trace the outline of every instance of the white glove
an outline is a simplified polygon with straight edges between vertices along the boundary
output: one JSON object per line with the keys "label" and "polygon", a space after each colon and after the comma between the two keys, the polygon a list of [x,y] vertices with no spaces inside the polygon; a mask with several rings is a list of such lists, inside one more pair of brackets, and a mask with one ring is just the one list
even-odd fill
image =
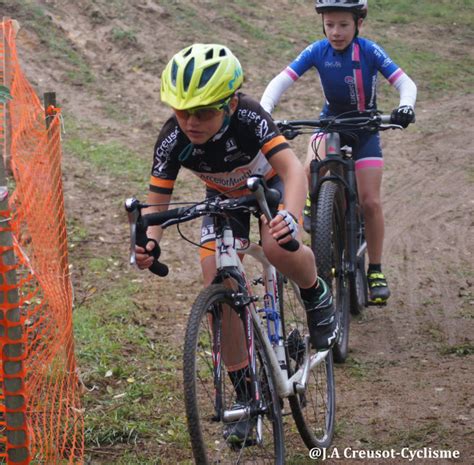
{"label": "white glove", "polygon": [[279,210],[276,214],[282,216],[283,219],[289,229],[289,233],[288,233],[278,239],[281,239],[287,235],[290,234],[293,239],[295,239],[297,235],[298,229],[298,224],[297,220],[291,213],[286,210]]}

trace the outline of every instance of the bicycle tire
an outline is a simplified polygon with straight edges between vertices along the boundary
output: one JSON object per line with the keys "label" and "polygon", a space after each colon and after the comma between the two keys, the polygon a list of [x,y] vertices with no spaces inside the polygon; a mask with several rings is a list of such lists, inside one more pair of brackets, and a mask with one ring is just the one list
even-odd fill
{"label": "bicycle tire", "polygon": [[267,356],[258,335],[254,330],[254,348],[256,355],[256,362],[257,383],[259,387],[259,395],[263,402],[264,414],[250,414],[261,427],[262,441],[258,441],[257,427],[252,428],[254,437],[246,439],[244,448],[228,443],[224,436],[226,426],[221,417],[224,410],[229,411],[236,402],[236,392],[225,367],[224,363],[220,363],[220,370],[214,370],[214,364],[223,359],[221,352],[222,333],[226,324],[223,320],[223,313],[235,310],[228,288],[221,284],[213,284],[201,292],[193,305],[188,321],[184,344],[183,371],[185,404],[188,428],[194,457],[196,464],[233,463],[245,464],[254,463],[283,464],[285,459],[283,426],[280,401],[276,392],[274,380]]}
{"label": "bicycle tire", "polygon": [[337,340],[333,348],[334,362],[343,363],[348,356],[350,320],[349,279],[346,269],[346,245],[345,222],[344,204],[339,186],[333,182],[324,182],[319,192],[318,199],[311,211],[311,215],[315,215],[316,221],[316,227],[311,232],[311,247],[315,256],[318,273],[326,282],[332,290],[336,312],[339,324],[339,332]]}
{"label": "bicycle tire", "polygon": [[[330,350],[324,360],[313,368],[308,379],[307,388],[303,394],[296,394],[288,398],[293,418],[301,438],[308,449],[329,447],[333,440],[335,420],[335,396],[334,365],[331,351]],[[286,338],[287,356],[287,364],[290,376],[298,370],[303,361],[305,337],[309,336],[306,319],[306,311],[299,295],[299,289],[288,281],[284,282],[284,278],[279,273],[280,291],[280,311],[284,334]],[[316,353],[310,348],[310,357]]]}

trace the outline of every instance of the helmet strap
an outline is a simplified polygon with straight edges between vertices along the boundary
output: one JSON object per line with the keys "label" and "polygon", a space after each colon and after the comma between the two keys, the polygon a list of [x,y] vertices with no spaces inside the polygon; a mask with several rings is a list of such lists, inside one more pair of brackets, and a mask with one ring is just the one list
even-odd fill
{"label": "helmet strap", "polygon": [[213,141],[218,140],[219,140],[228,128],[230,124],[231,119],[230,106],[228,102],[223,108],[224,114],[223,122],[221,127],[219,130],[212,138]]}
{"label": "helmet strap", "polygon": [[178,157],[179,162],[181,162],[186,161],[193,152],[194,150],[194,145],[193,143],[189,143],[181,152]]}

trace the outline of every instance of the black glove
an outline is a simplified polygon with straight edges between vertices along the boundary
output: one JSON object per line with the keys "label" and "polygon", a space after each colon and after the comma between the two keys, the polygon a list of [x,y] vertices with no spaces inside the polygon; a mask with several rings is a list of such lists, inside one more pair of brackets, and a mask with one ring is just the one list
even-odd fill
{"label": "black glove", "polygon": [[415,115],[414,111],[412,107],[407,105],[405,105],[397,108],[392,111],[391,116],[391,123],[394,124],[399,125],[405,128],[411,123],[415,120]]}

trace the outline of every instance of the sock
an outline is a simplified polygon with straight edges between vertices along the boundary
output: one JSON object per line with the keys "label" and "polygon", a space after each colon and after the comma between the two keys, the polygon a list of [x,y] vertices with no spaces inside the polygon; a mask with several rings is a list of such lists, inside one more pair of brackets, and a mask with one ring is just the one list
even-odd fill
{"label": "sock", "polygon": [[249,368],[247,365],[247,367],[234,371],[228,373],[234,387],[237,396],[237,400],[241,402],[248,402],[251,398],[251,384]]}
{"label": "sock", "polygon": [[309,288],[301,288],[300,286],[300,292],[301,298],[305,301],[309,301],[313,299],[316,295],[318,290],[319,290],[319,280],[317,279],[315,283]]}
{"label": "sock", "polygon": [[314,302],[318,300],[320,296],[324,291],[324,286],[320,284],[319,280],[322,280],[322,278],[318,277],[314,285],[309,288],[301,288],[300,286],[300,293],[301,297],[305,302],[309,302],[313,301]]}
{"label": "sock", "polygon": [[381,264],[373,264],[369,263],[367,274],[368,274],[372,272],[379,272],[379,274],[382,270]]}

